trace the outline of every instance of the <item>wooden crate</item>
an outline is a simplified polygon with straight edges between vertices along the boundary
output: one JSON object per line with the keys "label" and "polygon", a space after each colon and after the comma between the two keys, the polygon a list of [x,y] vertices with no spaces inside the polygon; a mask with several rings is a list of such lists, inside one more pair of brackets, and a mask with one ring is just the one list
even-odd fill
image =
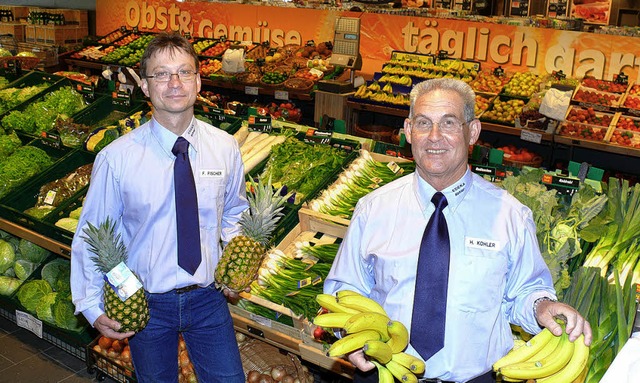
{"label": "wooden crate", "polygon": [[16,23],[0,23],[0,35],[11,34],[15,38],[16,42],[25,42],[25,24],[14,22]]}
{"label": "wooden crate", "polygon": [[62,25],[58,26],[46,25],[26,25],[26,36],[25,41],[28,42],[51,44],[59,46],[66,45],[72,45],[82,43],[83,39],[88,35],[88,28],[75,25]]}

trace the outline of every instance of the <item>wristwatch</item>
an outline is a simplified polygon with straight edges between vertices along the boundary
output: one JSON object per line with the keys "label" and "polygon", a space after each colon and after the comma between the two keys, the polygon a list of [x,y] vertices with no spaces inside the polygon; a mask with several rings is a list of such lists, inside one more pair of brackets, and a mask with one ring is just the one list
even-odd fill
{"label": "wristwatch", "polygon": [[537,321],[537,307],[540,302],[544,301],[548,301],[557,302],[557,299],[554,299],[550,297],[545,296],[536,299],[533,304],[533,309],[534,317]]}

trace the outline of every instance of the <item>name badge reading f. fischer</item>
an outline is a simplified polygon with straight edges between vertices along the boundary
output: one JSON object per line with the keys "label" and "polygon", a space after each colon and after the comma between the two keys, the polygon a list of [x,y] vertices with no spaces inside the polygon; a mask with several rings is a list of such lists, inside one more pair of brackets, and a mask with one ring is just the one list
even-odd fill
{"label": "name badge reading f. fischer", "polygon": [[485,250],[498,251],[500,248],[500,242],[494,240],[475,238],[469,237],[465,237],[465,246],[467,247],[481,249]]}
{"label": "name badge reading f. fischer", "polygon": [[224,175],[224,170],[220,169],[202,169],[200,172],[200,177],[207,178],[222,178]]}

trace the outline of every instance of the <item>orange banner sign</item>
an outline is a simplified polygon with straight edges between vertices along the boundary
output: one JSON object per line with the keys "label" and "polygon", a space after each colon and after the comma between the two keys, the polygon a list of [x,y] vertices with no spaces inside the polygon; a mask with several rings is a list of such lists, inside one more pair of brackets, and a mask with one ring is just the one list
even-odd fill
{"label": "orange banner sign", "polygon": [[96,0],[97,34],[104,35],[124,25],[128,28],[138,27],[141,31],[180,31],[196,37],[218,38],[222,36],[235,40],[260,42],[269,41],[274,47],[294,43],[303,45],[310,40],[317,42],[332,41],[335,18],[340,16],[361,18],[360,52],[363,58],[362,74],[367,77],[380,70],[383,63],[389,60],[392,50],[433,55],[444,49],[453,57],[480,62],[482,68],[494,68],[500,66],[508,71],[531,71],[541,74],[561,70],[569,76],[580,78],[587,74],[597,78],[611,80],[615,74],[624,71],[631,81],[639,81],[640,38],[549,29],[474,22],[460,20],[299,8],[265,6],[231,3],[189,2],[183,3],[167,0],[132,0],[125,2]]}

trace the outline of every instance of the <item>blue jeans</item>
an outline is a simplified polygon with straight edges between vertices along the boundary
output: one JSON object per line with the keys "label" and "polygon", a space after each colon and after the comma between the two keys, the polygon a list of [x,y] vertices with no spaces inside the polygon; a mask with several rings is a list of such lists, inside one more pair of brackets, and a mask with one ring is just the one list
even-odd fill
{"label": "blue jeans", "polygon": [[146,327],[131,338],[129,343],[133,362],[137,378],[140,383],[178,383],[178,348],[179,332],[183,335],[191,362],[192,362],[199,383],[244,383],[245,379],[239,351],[235,337],[232,319],[228,309],[226,297],[212,285],[179,294],[174,291],[161,294],[146,294],[150,312],[150,319]]}

